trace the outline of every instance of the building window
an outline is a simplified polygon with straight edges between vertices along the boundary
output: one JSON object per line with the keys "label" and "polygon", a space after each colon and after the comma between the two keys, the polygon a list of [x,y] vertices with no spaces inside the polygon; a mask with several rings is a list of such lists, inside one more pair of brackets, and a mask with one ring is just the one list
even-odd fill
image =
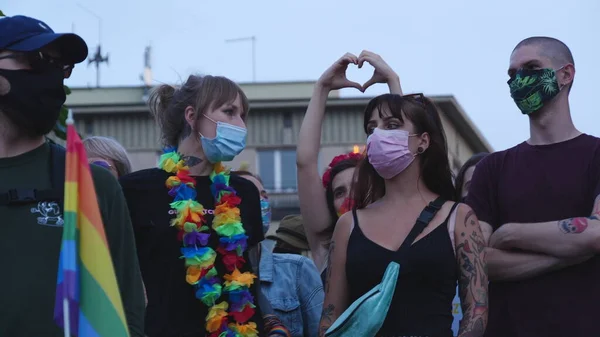
{"label": "building window", "polygon": [[297,177],[296,154],[296,150],[280,150],[281,164],[281,190],[288,190],[297,191]]}
{"label": "building window", "polygon": [[258,170],[264,186],[267,190],[275,192],[295,192],[297,189],[296,150],[260,150],[258,153]]}
{"label": "building window", "polygon": [[286,111],[283,115],[283,127],[286,128],[292,128],[292,113],[288,111]]}
{"label": "building window", "polygon": [[258,151],[258,158],[259,174],[266,190],[275,190],[275,168],[274,151]]}
{"label": "building window", "polygon": [[91,119],[87,119],[86,121],[85,119],[85,132],[86,136],[91,136],[93,133],[93,122]]}

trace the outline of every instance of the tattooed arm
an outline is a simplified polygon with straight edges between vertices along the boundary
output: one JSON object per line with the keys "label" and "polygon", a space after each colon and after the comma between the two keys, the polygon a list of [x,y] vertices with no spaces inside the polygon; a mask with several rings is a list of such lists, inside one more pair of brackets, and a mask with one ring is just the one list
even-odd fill
{"label": "tattooed arm", "polygon": [[[576,264],[581,263],[590,257],[576,258],[560,258],[544,254],[520,251],[511,251],[487,247],[485,257],[488,267],[488,276],[491,281],[514,281],[526,279],[557,270]],[[486,242],[489,240],[493,230],[491,226],[483,221],[479,221],[480,226]]]}
{"label": "tattooed arm", "polygon": [[[346,254],[348,241],[353,223],[352,214],[349,212],[340,217],[335,228],[330,246],[330,251],[328,255],[327,270],[327,274],[325,286],[325,294],[324,307],[320,321],[319,336],[324,336],[327,330],[344,311],[349,306],[348,289],[345,267],[346,263]],[[331,283],[335,286],[330,287]]]}
{"label": "tattooed arm", "polygon": [[515,281],[527,279],[553,271],[559,270],[583,262],[590,257],[570,258],[560,258],[548,255],[526,252],[507,251],[488,247],[486,250],[486,261],[488,265],[489,273],[489,279],[492,281]]}
{"label": "tattooed arm", "polygon": [[[467,202],[477,214],[480,226],[486,242],[490,242],[490,238],[494,232],[490,245],[486,249],[485,257],[488,267],[488,276],[491,281],[514,281],[526,279],[582,262],[574,259],[566,259],[530,251],[509,251],[510,248],[500,248],[495,245],[495,241],[504,230],[504,226],[497,227],[501,211],[498,206],[497,193],[497,179],[501,166],[498,162],[498,155],[490,154],[477,165],[471,181]],[[496,232],[492,229],[496,227]]]}
{"label": "tattooed arm", "polygon": [[550,255],[557,257],[574,258],[589,256],[600,253],[600,194],[595,201],[593,211],[589,217],[579,217],[555,221],[535,223],[510,223],[502,226],[491,236],[490,246],[500,249],[520,249]]}
{"label": "tattooed arm", "polygon": [[458,337],[479,337],[483,336],[487,324],[488,314],[488,286],[487,265],[485,259],[485,252],[486,243],[476,216],[469,206],[462,204],[457,208],[456,224],[455,228],[456,256],[459,268],[459,292],[463,314],[463,319],[461,319]]}

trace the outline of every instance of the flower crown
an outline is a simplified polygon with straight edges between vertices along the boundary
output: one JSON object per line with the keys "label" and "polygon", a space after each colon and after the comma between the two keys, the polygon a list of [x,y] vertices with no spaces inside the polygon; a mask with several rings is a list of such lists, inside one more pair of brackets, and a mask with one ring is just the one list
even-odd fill
{"label": "flower crown", "polygon": [[334,157],[328,166],[322,178],[323,187],[327,188],[327,187],[331,181],[331,169],[338,164],[343,161],[348,160],[355,160],[359,161],[359,160],[363,159],[364,155],[360,153],[358,153],[350,152],[350,153],[338,155],[339,156]]}

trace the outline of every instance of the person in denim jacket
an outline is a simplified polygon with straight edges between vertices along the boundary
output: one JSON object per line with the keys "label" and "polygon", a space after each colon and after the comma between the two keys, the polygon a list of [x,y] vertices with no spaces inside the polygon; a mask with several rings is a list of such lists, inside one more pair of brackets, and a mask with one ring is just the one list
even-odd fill
{"label": "person in denim jacket", "polygon": [[300,255],[272,253],[261,241],[261,252],[259,270],[260,287],[262,292],[270,302],[277,315],[289,330],[293,337],[318,337],[318,329],[324,298],[323,286],[318,272],[312,260]]}
{"label": "person in denim jacket", "polygon": [[[292,337],[317,337],[319,324],[324,300],[324,294],[323,285],[318,272],[312,260],[300,255],[275,253],[271,251],[270,243],[265,240],[260,243],[260,258],[258,274],[261,292],[271,304],[272,308],[279,319],[290,332]],[[238,170],[233,173],[247,179],[253,183],[261,194],[261,198],[269,199],[259,176],[245,170]],[[282,221],[283,228],[288,223],[302,226],[301,222],[295,221]],[[269,230],[269,223],[263,223],[263,229],[265,233]]]}

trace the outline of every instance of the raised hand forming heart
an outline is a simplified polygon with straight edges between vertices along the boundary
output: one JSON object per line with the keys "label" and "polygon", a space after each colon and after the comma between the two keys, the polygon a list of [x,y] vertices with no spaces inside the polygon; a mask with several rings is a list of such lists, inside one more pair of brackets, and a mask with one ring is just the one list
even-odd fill
{"label": "raised hand forming heart", "polygon": [[[376,83],[388,83],[391,93],[402,94],[398,76],[388,64],[378,55],[369,51],[363,50],[358,58],[352,53],[347,53],[338,60],[322,74],[318,81],[320,85],[329,90],[333,90],[345,88],[355,88],[363,92],[369,87]],[[361,69],[365,61],[375,68],[373,75],[369,80],[362,85],[356,82],[348,80],[346,73],[347,69],[350,64],[356,65]]]}
{"label": "raised hand forming heart", "polygon": [[345,88],[349,88],[353,87],[363,92],[362,87],[359,83],[348,80],[346,75],[346,71],[349,64],[353,64],[358,65],[358,58],[354,55],[350,53],[347,53],[339,59],[330,67],[322,74],[318,81],[321,85],[330,90],[333,90]]}
{"label": "raised hand forming heart", "polygon": [[358,67],[361,69],[365,61],[375,68],[374,72],[371,78],[366,82],[362,86],[363,93],[369,87],[376,83],[386,83],[390,84],[394,81],[399,81],[398,76],[390,66],[383,60],[381,56],[372,52],[365,50],[363,50],[358,58]]}

